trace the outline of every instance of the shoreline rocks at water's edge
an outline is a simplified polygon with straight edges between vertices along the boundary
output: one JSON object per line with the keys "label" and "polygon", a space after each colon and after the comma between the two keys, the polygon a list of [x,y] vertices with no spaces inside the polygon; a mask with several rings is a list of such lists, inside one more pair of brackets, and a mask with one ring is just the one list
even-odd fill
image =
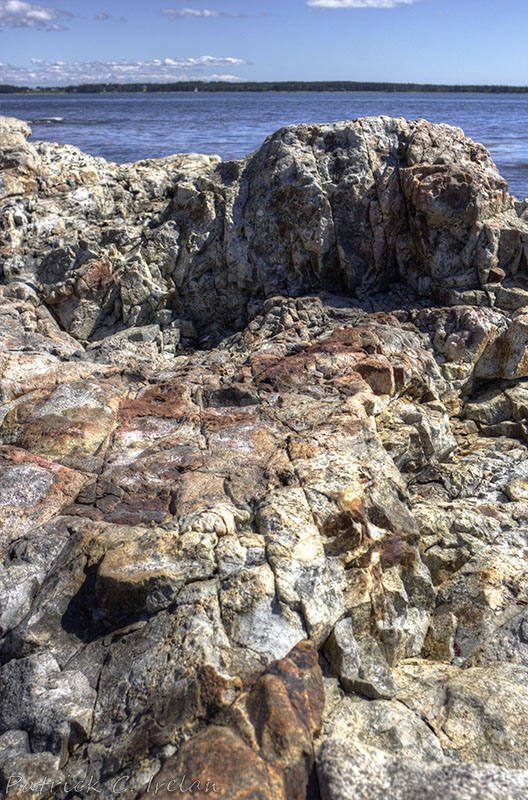
{"label": "shoreline rocks at water's edge", "polygon": [[[372,117],[351,123],[283,128],[243,162],[220,163],[215,157],[187,155],[129,165],[112,165],[67,146],[26,142],[30,130],[19,121],[0,120],[1,296],[0,407],[0,624],[1,630],[0,777],[54,775],[57,782],[94,774],[107,797],[118,779],[130,798],[145,796],[150,781],[167,784],[181,774],[216,782],[221,797],[305,798],[315,750],[323,800],[338,800],[352,780],[355,796],[381,797],[427,772],[436,791],[480,794],[511,780],[523,792],[528,781],[528,652],[526,648],[528,477],[526,462],[528,375],[528,224],[523,203],[514,203],[486,150],[447,126]],[[375,786],[367,766],[373,758],[381,764]]]}

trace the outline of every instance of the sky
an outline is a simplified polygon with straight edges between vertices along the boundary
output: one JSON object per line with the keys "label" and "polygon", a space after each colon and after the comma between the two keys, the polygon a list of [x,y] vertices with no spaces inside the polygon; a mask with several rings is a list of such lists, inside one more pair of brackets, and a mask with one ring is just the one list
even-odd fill
{"label": "sky", "polygon": [[23,0],[0,0],[0,84],[54,86],[92,82],[141,82],[195,80],[260,81],[301,80],[311,81],[338,80],[435,83],[528,85],[528,49],[525,42],[528,25],[528,0],[159,0],[57,0],[57,5],[34,3]]}

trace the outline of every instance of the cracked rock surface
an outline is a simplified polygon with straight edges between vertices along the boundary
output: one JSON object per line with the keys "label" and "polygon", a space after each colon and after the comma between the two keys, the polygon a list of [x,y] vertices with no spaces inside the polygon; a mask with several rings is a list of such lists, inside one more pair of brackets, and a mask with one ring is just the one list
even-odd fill
{"label": "cracked rock surface", "polygon": [[448,126],[379,117],[345,123],[284,128],[240,163],[192,154],[119,166],[86,155],[72,147],[30,142],[26,124],[0,117],[0,786],[18,798],[88,798],[95,782],[101,797],[195,796],[261,800],[525,797],[528,780],[528,225],[485,149]]}

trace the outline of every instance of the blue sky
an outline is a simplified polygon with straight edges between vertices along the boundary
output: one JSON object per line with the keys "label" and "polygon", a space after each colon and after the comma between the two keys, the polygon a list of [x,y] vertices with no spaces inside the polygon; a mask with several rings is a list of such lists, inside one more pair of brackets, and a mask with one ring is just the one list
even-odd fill
{"label": "blue sky", "polygon": [[53,85],[97,81],[172,81],[192,79],[259,80],[342,80],[527,85],[528,81],[528,58],[525,40],[528,23],[528,0],[160,0],[57,0],[57,5],[11,0],[0,0],[0,82],[22,85]]}

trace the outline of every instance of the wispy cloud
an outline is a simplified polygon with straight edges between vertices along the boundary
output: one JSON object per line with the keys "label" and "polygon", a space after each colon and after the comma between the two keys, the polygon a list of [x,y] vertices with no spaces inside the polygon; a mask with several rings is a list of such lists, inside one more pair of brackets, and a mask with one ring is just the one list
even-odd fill
{"label": "wispy cloud", "polygon": [[368,8],[393,8],[405,5],[410,5],[420,1],[418,0],[307,0],[306,5],[324,9],[345,9]]}
{"label": "wispy cloud", "polygon": [[235,13],[231,13],[208,9],[204,9],[182,8],[183,9],[166,8],[161,11],[161,13],[170,19],[193,18],[218,18],[220,17],[241,18],[246,15]]}
{"label": "wispy cloud", "polygon": [[135,61],[129,60],[109,61],[73,62],[58,61],[52,62],[37,58],[32,59],[30,67],[20,67],[0,62],[0,83],[19,85],[59,86],[84,83],[107,83],[160,82],[191,80],[238,80],[237,76],[230,74],[221,75],[208,72],[219,67],[233,68],[250,63],[241,59],[230,57],[201,56],[194,58],[169,58]]}
{"label": "wispy cloud", "polygon": [[18,0],[0,0],[0,28],[31,28],[52,31],[63,31],[68,29],[64,23],[74,16],[69,12],[52,7],[38,5]]}
{"label": "wispy cloud", "polygon": [[[94,15],[93,19],[96,21],[114,21],[117,19],[106,12],[102,12]],[[122,23],[128,21],[123,17],[119,17],[116,21]]]}

